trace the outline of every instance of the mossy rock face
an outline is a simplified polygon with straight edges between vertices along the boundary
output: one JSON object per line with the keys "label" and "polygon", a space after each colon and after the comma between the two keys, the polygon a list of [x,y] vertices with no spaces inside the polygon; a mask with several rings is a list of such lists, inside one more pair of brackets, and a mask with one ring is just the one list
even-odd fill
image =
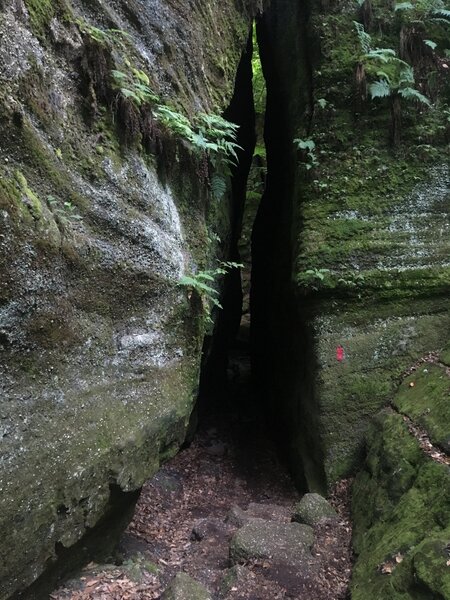
{"label": "mossy rock face", "polygon": [[447,466],[435,463],[424,455],[417,442],[410,434],[401,416],[389,411],[377,416],[367,439],[368,453],[364,470],[358,473],[354,483],[352,508],[354,521],[354,547],[357,556],[352,579],[352,599],[361,600],[369,597],[374,600],[402,600],[408,598],[431,600],[448,597],[449,584],[447,547],[450,531],[450,473]]}
{"label": "mossy rock face", "polygon": [[432,442],[443,448],[446,452],[450,454],[450,377],[447,367],[438,365],[425,363],[421,365],[408,377],[402,383],[393,401],[398,410],[409,417],[416,423],[423,427],[429,435]]}
{"label": "mossy rock face", "polygon": [[[273,170],[254,232],[255,248],[267,246],[255,254],[253,286],[254,293],[255,363],[262,381],[261,389],[291,457],[291,467],[301,487],[324,493],[334,481],[355,471],[363,459],[364,436],[371,417],[391,401],[404,370],[421,357],[448,344],[450,271],[448,262],[450,233],[448,214],[450,196],[447,137],[441,135],[445,114],[439,109],[420,116],[414,106],[404,107],[403,143],[395,150],[389,143],[390,113],[388,104],[368,100],[358,107],[355,95],[355,74],[361,54],[354,21],[360,21],[361,9],[349,0],[331,7],[314,1],[310,6],[273,0],[266,17],[263,46],[271,49],[271,68],[267,69],[269,119],[269,169]],[[393,8],[377,3],[372,10],[383,26],[369,30],[375,44],[397,48],[399,31]],[[429,156],[422,156],[421,132],[427,129],[432,133]],[[441,101],[445,104],[447,91],[441,90]],[[314,155],[301,148],[307,143]],[[295,62],[284,59],[295,54]],[[440,124],[430,125],[435,117]]]}
{"label": "mossy rock face", "polygon": [[448,572],[449,566],[449,535],[431,540],[425,540],[417,549],[414,554],[413,564],[417,579],[421,583],[438,597],[446,598],[450,598],[450,577]]}
{"label": "mossy rock face", "polygon": [[[191,296],[178,284],[182,274],[213,267],[228,251],[231,224],[230,199],[210,206],[209,186],[198,176],[198,160],[182,142],[167,134],[156,149],[143,149],[143,134],[132,121],[117,123],[111,79],[112,67],[132,65],[148,75],[152,89],[191,118],[198,112],[222,112],[231,101],[236,72],[250,29],[252,6],[236,7],[234,1],[217,2],[187,10],[188,3],[153,3],[144,10],[141,2],[78,2],[28,0],[0,3],[1,38],[0,51],[0,125],[2,132],[0,155],[0,429],[3,456],[0,471],[0,600],[21,592],[61,557],[75,568],[78,560],[91,560],[108,543],[96,538],[89,554],[82,552],[87,532],[96,531],[119,497],[132,506],[139,488],[181,445],[197,393],[206,311],[199,298]],[[213,234],[225,240],[219,251]]]}

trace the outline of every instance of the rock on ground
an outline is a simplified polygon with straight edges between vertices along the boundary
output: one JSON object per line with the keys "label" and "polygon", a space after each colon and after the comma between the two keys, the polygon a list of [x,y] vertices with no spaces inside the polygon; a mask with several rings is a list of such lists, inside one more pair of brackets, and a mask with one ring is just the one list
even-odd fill
{"label": "rock on ground", "polygon": [[338,516],[336,512],[324,497],[315,493],[309,493],[304,495],[300,502],[296,506],[294,511],[293,520],[297,522],[306,524],[312,526],[319,524],[323,520],[337,518]]}
{"label": "rock on ground", "polygon": [[176,576],[164,593],[161,600],[212,600],[212,597],[206,588],[192,578],[188,575],[180,571]]}
{"label": "rock on ground", "polygon": [[279,562],[295,566],[309,554],[313,543],[313,531],[311,527],[297,523],[286,524],[274,522],[270,522],[255,518],[246,524],[236,533],[231,542],[230,549],[230,557],[235,563],[252,559],[274,558]]}

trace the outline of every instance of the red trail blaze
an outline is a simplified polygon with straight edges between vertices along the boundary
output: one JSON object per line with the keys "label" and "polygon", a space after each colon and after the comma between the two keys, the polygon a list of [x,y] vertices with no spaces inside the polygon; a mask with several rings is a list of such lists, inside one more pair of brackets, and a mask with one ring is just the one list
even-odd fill
{"label": "red trail blaze", "polygon": [[340,362],[342,362],[344,358],[344,350],[342,346],[340,344],[336,349],[336,359]]}

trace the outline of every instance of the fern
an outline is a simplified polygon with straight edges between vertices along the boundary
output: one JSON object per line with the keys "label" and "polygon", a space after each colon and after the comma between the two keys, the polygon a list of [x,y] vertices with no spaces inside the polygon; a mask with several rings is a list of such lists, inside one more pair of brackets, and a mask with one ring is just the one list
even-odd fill
{"label": "fern", "polygon": [[391,94],[391,88],[389,84],[385,79],[382,79],[377,81],[370,84],[369,89],[369,94],[372,99],[389,97]]}
{"label": "fern", "polygon": [[359,42],[361,48],[364,53],[369,53],[371,48],[372,40],[371,42],[371,37],[365,30],[363,25],[359,22],[353,21],[355,27]]}
{"label": "fern", "polygon": [[[396,57],[396,53],[395,50],[388,48],[377,48],[372,50],[371,50],[365,54],[364,58],[368,60],[378,60],[384,63],[389,63],[392,59]],[[396,59],[399,60],[401,59]]]}
{"label": "fern", "polygon": [[400,3],[394,5],[394,11],[398,12],[396,11],[409,10],[414,9],[414,5],[410,2],[400,2]]}
{"label": "fern", "polygon": [[149,86],[149,78],[143,72],[133,68],[129,74],[115,69],[111,71],[114,87],[118,88],[123,97],[131,100],[136,106],[140,107],[145,104],[157,102],[159,99],[157,95],[153,92]]}
{"label": "fern", "polygon": [[399,95],[408,100],[415,100],[419,102],[428,106],[431,106],[429,99],[414,88],[409,87],[405,87],[398,90]]}
{"label": "fern", "polygon": [[446,21],[449,21],[450,19],[450,10],[443,9],[439,9],[432,12],[432,16],[433,18],[435,17],[443,19]]}
{"label": "fern", "polygon": [[437,44],[433,41],[428,39],[425,39],[424,42],[424,44],[431,48],[433,50],[435,50],[437,48]]}
{"label": "fern", "polygon": [[179,135],[190,142],[194,142],[194,132],[191,126],[189,119],[180,113],[164,105],[159,105],[155,112],[155,117],[168,129],[174,133]]}
{"label": "fern", "polygon": [[226,180],[221,176],[215,173],[211,179],[211,192],[214,199],[220,200],[224,197],[227,189]]}
{"label": "fern", "polygon": [[218,290],[205,283],[205,281],[211,282],[215,282],[218,276],[227,274],[232,269],[237,268],[241,268],[243,265],[239,263],[229,261],[225,262],[221,261],[216,269],[211,270],[201,271],[195,274],[182,276],[178,282],[179,285],[196,291],[202,299],[206,299],[207,302],[220,309],[223,309],[218,299],[219,294]]}

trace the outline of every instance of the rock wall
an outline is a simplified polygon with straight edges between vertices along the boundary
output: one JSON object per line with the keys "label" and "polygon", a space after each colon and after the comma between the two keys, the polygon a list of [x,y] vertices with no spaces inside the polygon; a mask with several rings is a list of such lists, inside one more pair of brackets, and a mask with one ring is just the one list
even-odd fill
{"label": "rock wall", "polygon": [[450,594],[450,579],[448,573],[448,542],[450,531],[450,477],[448,456],[439,448],[447,449],[450,432],[447,404],[450,381],[448,368],[442,361],[445,354],[428,356],[426,361],[415,365],[403,382],[393,400],[394,409],[385,410],[375,418],[367,437],[367,457],[363,468],[356,477],[353,488],[354,544],[356,558],[352,582],[352,599],[357,600],[369,597],[374,600],[399,600],[403,598],[423,599],[448,598]]}
{"label": "rock wall", "polygon": [[[237,68],[246,44],[254,7],[243,2],[93,1],[4,0],[0,5],[0,118],[2,137],[0,148],[0,435],[2,450],[0,469],[0,599],[5,599],[29,586],[60,555],[67,562],[88,559],[90,551],[107,550],[106,537],[99,537],[88,551],[81,541],[113,512],[123,513],[136,498],[134,493],[182,443],[197,389],[207,305],[197,293],[177,285],[183,275],[216,266],[215,259],[227,256],[231,231],[231,202],[228,196],[219,201],[212,197],[204,165],[187,142],[158,124],[113,83],[112,70],[120,72],[134,91],[150,92],[191,119],[200,112],[219,113],[231,102]],[[67,559],[66,549],[78,547],[78,558]]]}
{"label": "rock wall", "polygon": [[[354,471],[361,462],[364,436],[372,415],[389,402],[404,370],[419,356],[444,347],[450,331],[448,305],[450,270],[448,261],[450,237],[449,209],[448,133],[443,106],[449,97],[445,61],[436,63],[439,84],[433,94],[434,109],[404,103],[402,141],[392,146],[392,117],[387,99],[372,100],[358,88],[357,70],[364,58],[354,21],[367,24],[373,46],[397,48],[400,25],[389,7],[372,1],[370,24],[365,12],[349,1],[331,6],[314,2],[309,4],[273,1],[260,25],[259,34],[268,89],[266,136],[268,159],[268,187],[256,225],[254,237],[255,256],[253,301],[255,365],[261,381],[261,395],[272,412],[274,425],[284,442],[299,484],[321,491],[337,479]],[[425,91],[423,74],[416,65],[416,83]],[[365,86],[371,81],[366,72]]]}

